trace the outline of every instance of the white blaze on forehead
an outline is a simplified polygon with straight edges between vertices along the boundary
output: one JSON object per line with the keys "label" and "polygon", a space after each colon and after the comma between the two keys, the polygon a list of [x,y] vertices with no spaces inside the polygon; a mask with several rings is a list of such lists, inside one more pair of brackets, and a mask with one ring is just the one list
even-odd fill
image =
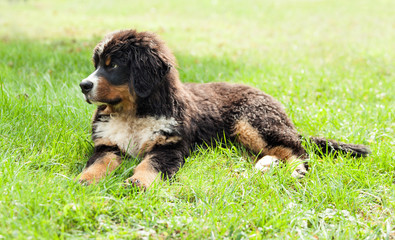
{"label": "white blaze on forehead", "polygon": [[97,69],[92,73],[85,79],[84,80],[84,81],[87,80],[95,84],[97,83],[98,79],[98,74],[97,76],[98,69]]}

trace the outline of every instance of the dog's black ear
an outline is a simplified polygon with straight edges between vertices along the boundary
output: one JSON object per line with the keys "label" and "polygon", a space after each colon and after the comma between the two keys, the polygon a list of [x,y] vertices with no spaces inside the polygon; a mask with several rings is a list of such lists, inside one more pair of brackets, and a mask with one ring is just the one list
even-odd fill
{"label": "dog's black ear", "polygon": [[152,92],[163,80],[165,76],[168,72],[170,70],[170,66],[164,62],[156,53],[149,49],[140,48],[136,48],[132,50],[130,58],[131,60],[131,80],[128,87],[133,87],[134,90],[139,97],[145,98],[149,96]]}

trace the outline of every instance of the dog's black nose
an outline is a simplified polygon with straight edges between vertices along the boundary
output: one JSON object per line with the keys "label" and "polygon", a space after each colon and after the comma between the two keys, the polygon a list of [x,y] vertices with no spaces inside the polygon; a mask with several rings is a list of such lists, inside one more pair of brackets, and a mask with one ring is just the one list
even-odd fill
{"label": "dog's black nose", "polygon": [[85,94],[92,90],[93,86],[93,83],[91,81],[85,80],[81,82],[80,85],[82,92]]}

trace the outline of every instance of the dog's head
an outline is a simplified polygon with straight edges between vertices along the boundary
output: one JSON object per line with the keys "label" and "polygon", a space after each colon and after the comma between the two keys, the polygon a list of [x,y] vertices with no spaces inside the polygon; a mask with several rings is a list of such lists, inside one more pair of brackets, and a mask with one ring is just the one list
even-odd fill
{"label": "dog's head", "polygon": [[80,83],[81,89],[85,96],[86,101],[90,103],[105,104],[115,106],[122,104],[127,104],[134,103],[137,98],[147,98],[166,80],[166,76],[175,64],[175,59],[173,55],[164,43],[155,34],[148,32],[137,32],[134,30],[126,30],[109,34],[95,47],[93,55],[93,62],[96,70]]}

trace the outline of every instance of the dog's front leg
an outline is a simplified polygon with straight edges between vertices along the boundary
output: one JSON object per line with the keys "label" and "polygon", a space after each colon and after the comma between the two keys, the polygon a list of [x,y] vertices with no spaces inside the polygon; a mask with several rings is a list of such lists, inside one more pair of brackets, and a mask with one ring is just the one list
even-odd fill
{"label": "dog's front leg", "polygon": [[131,185],[135,187],[141,188],[145,190],[146,189],[155,181],[160,179],[161,178],[159,170],[155,167],[155,165],[152,161],[151,156],[147,155],[148,156],[145,156],[140,164],[135,167],[133,176],[127,179],[125,182],[127,185]]}
{"label": "dog's front leg", "polygon": [[146,154],[145,155],[142,161],[134,170],[134,175],[126,180],[126,184],[141,188],[145,190],[151,186],[155,181],[159,181],[163,178],[165,179],[170,178],[178,171],[180,167],[184,164],[186,155],[182,147],[159,146],[152,151]]}
{"label": "dog's front leg", "polygon": [[99,144],[95,146],[93,154],[88,161],[85,168],[81,174],[79,178],[79,182],[87,184],[96,183],[110,173],[116,169],[122,162],[119,149],[117,146],[104,144]]}

